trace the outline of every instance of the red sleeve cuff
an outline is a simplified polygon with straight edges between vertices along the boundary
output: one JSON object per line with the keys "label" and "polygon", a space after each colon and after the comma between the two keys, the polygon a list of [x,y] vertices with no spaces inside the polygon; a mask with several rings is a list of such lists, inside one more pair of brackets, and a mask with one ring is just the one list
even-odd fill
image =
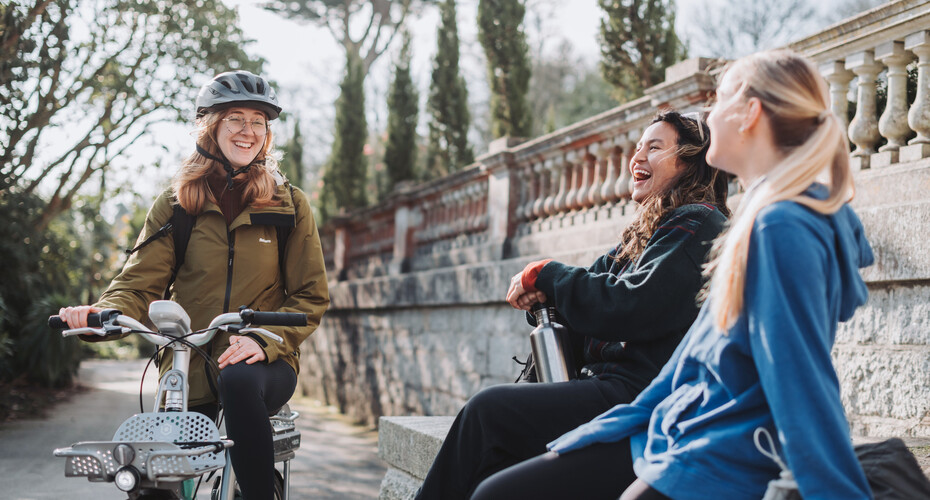
{"label": "red sleeve cuff", "polygon": [[552,261],[554,259],[546,259],[538,261],[532,262],[525,267],[521,274],[521,284],[524,290],[528,292],[536,292],[537,290],[535,284],[539,274],[545,265]]}

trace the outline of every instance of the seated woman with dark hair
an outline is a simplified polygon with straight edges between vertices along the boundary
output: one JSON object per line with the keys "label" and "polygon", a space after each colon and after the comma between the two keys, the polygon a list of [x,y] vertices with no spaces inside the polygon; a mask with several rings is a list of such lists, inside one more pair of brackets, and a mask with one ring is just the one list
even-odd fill
{"label": "seated woman with dark hair", "polygon": [[[577,498],[615,500],[758,500],[786,487],[782,467],[793,476],[801,499],[872,499],[872,490],[853,449],[830,351],[840,322],[848,320],[867,299],[868,289],[858,270],[875,260],[860,221],[847,203],[855,193],[844,123],[830,111],[828,87],[813,62],[788,50],[756,53],[732,63],[722,76],[708,121],[714,136],[707,156],[714,165],[736,176],[746,189],[731,227],[719,242],[711,264],[707,300],[679,348],[652,383],[631,404],[621,404],[548,444],[549,452],[492,475],[477,488],[472,499],[554,499]],[[772,439],[765,447],[764,435]]]}
{"label": "seated woman with dark hair", "polygon": [[512,279],[506,300],[515,308],[528,311],[537,302],[552,304],[584,357],[579,379],[560,383],[512,384],[486,388],[473,397],[459,413],[416,498],[448,500],[469,497],[476,486],[489,475],[546,451],[546,443],[620,403],[629,403],[651,382],[672,354],[699,312],[696,297],[702,286],[702,267],[712,243],[726,223],[727,176],[708,165],[705,157],[710,139],[707,124],[672,111],[661,112],[645,131],[629,164],[633,179],[632,199],[641,205],[634,220],[624,231],[617,247],[585,269],[547,260],[532,263]]}

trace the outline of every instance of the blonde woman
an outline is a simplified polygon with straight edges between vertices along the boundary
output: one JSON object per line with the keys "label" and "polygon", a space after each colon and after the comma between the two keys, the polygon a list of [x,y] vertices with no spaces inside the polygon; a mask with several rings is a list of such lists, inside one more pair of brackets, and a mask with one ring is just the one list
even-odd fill
{"label": "blonde woman", "polygon": [[501,472],[482,483],[472,498],[537,498],[706,499],[760,499],[770,481],[779,477],[780,467],[756,448],[753,436],[761,429],[774,437],[775,449],[795,477],[803,499],[871,499],[870,489],[852,447],[830,354],[838,322],[847,320],[868,296],[858,268],[872,264],[873,256],[858,218],[846,204],[853,194],[846,139],[840,121],[830,113],[826,84],[809,61],[789,51],[760,53],[734,62],[726,71],[717,90],[717,100],[708,119],[712,138],[707,161],[737,176],[747,189],[728,231],[716,244],[708,297],[696,321],[674,355],[655,380],[630,404],[617,406],[549,444],[550,452]]}
{"label": "blonde woman", "polygon": [[[286,340],[283,344],[267,341],[253,333],[240,336],[219,332],[206,347],[221,370],[218,379],[202,357],[192,356],[190,363],[190,409],[215,418],[218,411],[217,396],[224,406],[226,429],[236,445],[229,451],[243,497],[250,500],[272,499],[274,485],[273,450],[268,414],[286,403],[295,390],[300,343],[316,329],[329,301],[324,265],[318,232],[305,193],[286,184],[271,153],[274,138],[267,122],[282,112],[275,94],[266,79],[243,70],[219,74],[201,89],[196,101],[198,133],[194,151],[182,165],[170,188],[157,199],[148,213],[137,250],[95,305],[63,308],[59,315],[73,328],[85,326],[88,312],[97,312],[102,308],[114,308],[133,318],[146,318],[148,303],[161,298],[167,287],[170,298],[183,306],[190,316],[192,329],[206,328],[213,317],[245,305],[255,310],[307,313],[308,327],[267,327]],[[173,237],[155,237],[171,218],[177,204],[195,218],[183,264],[176,268]],[[283,253],[284,263],[279,263],[278,235],[287,235]],[[163,373],[172,367],[169,358],[160,367]],[[289,232],[278,232],[277,226],[289,227]]]}

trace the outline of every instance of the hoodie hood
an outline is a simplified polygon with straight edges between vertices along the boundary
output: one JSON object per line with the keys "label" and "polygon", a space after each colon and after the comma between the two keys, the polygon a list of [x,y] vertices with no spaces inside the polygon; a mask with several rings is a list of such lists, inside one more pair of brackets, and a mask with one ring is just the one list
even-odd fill
{"label": "hoodie hood", "polygon": [[835,234],[837,258],[840,268],[843,293],[840,305],[840,321],[846,321],[851,318],[856,309],[867,301],[868,295],[867,287],[860,274],[859,269],[873,265],[874,257],[871,247],[866,238],[862,224],[858,217],[848,205],[844,205],[838,212],[829,218]]}
{"label": "hoodie hood", "polygon": [[[834,215],[825,216],[834,233],[837,262],[839,266],[842,291],[840,306],[840,321],[846,321],[850,319],[857,308],[865,303],[868,297],[868,289],[858,270],[874,264],[874,256],[870,245],[865,236],[864,228],[859,218],[849,206],[845,204]],[[825,199],[828,194],[827,188],[821,184],[815,184],[803,194],[819,199]]]}

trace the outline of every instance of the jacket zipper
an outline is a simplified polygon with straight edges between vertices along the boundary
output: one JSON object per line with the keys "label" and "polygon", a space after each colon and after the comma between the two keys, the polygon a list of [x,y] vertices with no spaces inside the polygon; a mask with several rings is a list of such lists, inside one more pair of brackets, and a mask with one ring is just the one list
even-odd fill
{"label": "jacket zipper", "polygon": [[229,312],[231,295],[231,290],[233,271],[234,243],[234,233],[227,229],[228,253],[227,278],[226,283],[226,288],[224,304],[224,312]]}

